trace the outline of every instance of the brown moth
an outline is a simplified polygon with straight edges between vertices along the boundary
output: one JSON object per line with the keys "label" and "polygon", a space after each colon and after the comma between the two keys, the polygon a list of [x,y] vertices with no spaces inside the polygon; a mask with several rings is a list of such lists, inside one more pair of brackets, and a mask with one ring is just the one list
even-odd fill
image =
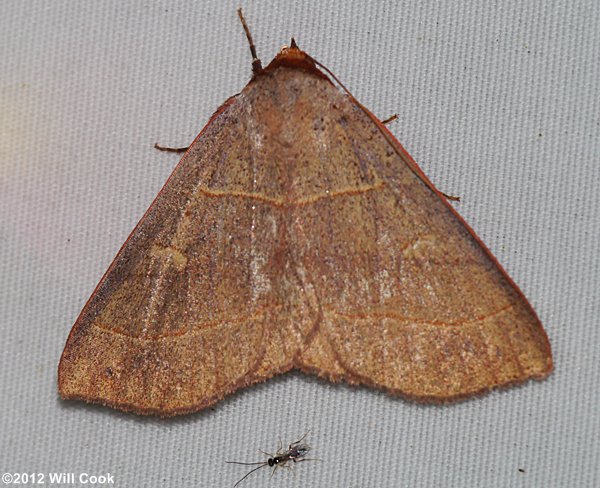
{"label": "brown moth", "polygon": [[262,69],[251,42],[254,75],[246,87],[219,108],[191,146],[115,258],[73,326],[60,361],[58,379],[60,395],[66,399],[79,399],[141,414],[174,415],[202,410],[238,389],[296,368],[335,381],[367,385],[420,401],[437,402],[465,397],[498,387],[546,377],[552,370],[551,350],[545,331],[529,303],[495,258],[379,120],[349,94],[336,87],[321,66],[293,42]]}

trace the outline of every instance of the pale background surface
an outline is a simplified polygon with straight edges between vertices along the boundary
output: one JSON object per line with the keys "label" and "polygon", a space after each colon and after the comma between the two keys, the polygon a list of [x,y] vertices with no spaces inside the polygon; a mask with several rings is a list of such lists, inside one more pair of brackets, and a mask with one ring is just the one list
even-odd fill
{"label": "pale background surface", "polygon": [[[259,472],[245,482],[244,487],[530,487],[599,486],[600,472],[600,196],[600,4],[596,1],[503,1],[485,8],[482,1],[435,2],[111,1],[86,2],[1,0],[0,9],[0,471],[112,473],[117,486],[229,487],[246,472],[244,467],[223,464],[223,459],[260,460],[257,449],[275,450],[278,436],[290,442],[311,427],[310,443],[323,462],[298,465],[296,474]],[[153,150],[154,141],[169,145],[187,145],[224,100],[241,89],[249,79],[250,59],[246,41],[234,11],[240,2],[245,10],[262,58],[266,63],[293,34],[302,48],[331,68],[360,101],[382,118],[398,111],[399,119],[390,128],[441,190],[463,197],[457,207],[523,289],[545,325],[553,346],[556,370],[550,379],[447,407],[420,406],[365,389],[331,385],[300,374],[289,374],[235,395],[205,412],[167,421],[144,418],[58,399],[56,385],[57,362],[72,324],[110,262],[179,159]]]}

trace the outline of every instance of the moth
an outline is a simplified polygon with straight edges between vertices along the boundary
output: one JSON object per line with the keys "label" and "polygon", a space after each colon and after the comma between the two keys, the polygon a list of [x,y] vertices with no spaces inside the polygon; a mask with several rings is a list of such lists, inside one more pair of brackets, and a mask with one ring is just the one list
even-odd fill
{"label": "moth", "polygon": [[546,377],[553,370],[549,340],[532,307],[496,259],[380,121],[343,88],[332,73],[292,41],[263,69],[244,21],[253,56],[253,75],[246,88],[223,103],[194,141],[115,258],[73,326],[60,361],[58,379],[60,395],[66,399],[79,399],[141,414],[168,416],[198,411],[239,389],[296,368],[332,381],[366,385],[424,402],[441,402],[470,396],[498,387]]}

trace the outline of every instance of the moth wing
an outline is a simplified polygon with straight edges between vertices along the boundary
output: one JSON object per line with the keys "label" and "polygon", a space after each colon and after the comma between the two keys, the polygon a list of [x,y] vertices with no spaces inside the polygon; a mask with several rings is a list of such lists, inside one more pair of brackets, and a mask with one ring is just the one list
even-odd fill
{"label": "moth wing", "polygon": [[375,386],[421,400],[440,401],[469,395],[499,386],[547,376],[552,368],[551,349],[542,325],[524,296],[491,254],[444,198],[433,187],[393,136],[368,111],[348,97],[338,97],[335,105],[337,119],[323,122],[329,129],[322,132],[330,157],[320,159],[330,166],[322,173],[355,175],[354,180],[330,184],[329,195],[310,206],[296,209],[294,236],[296,261],[301,264],[315,296],[311,307],[320,311],[316,326],[297,362],[300,368],[328,378]]}
{"label": "moth wing", "polygon": [[242,104],[234,96],[217,112],[182,159],[153,203],[121,249],[73,326],[60,361],[58,379],[60,396],[100,403],[142,414],[172,415],[199,410],[238,388],[272,375],[281,365],[262,366],[259,375],[256,371],[263,359],[269,332],[265,324],[276,320],[266,307],[269,285],[269,273],[261,271],[269,261],[268,239],[261,235],[265,228],[259,222],[269,216],[250,211],[252,200],[226,197],[247,179],[249,143],[244,131]]}

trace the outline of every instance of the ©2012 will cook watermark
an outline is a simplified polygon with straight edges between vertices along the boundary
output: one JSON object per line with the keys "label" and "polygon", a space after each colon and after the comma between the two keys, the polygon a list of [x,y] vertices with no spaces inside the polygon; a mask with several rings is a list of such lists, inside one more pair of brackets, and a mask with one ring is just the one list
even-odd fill
{"label": "\u00a92012 will cook watermark", "polygon": [[85,472],[78,473],[70,472],[13,472],[4,472],[2,475],[2,483],[5,485],[33,485],[37,484],[42,485],[46,484],[51,485],[84,485],[88,486],[109,485],[115,485],[114,477],[111,473],[99,474],[92,474]]}

